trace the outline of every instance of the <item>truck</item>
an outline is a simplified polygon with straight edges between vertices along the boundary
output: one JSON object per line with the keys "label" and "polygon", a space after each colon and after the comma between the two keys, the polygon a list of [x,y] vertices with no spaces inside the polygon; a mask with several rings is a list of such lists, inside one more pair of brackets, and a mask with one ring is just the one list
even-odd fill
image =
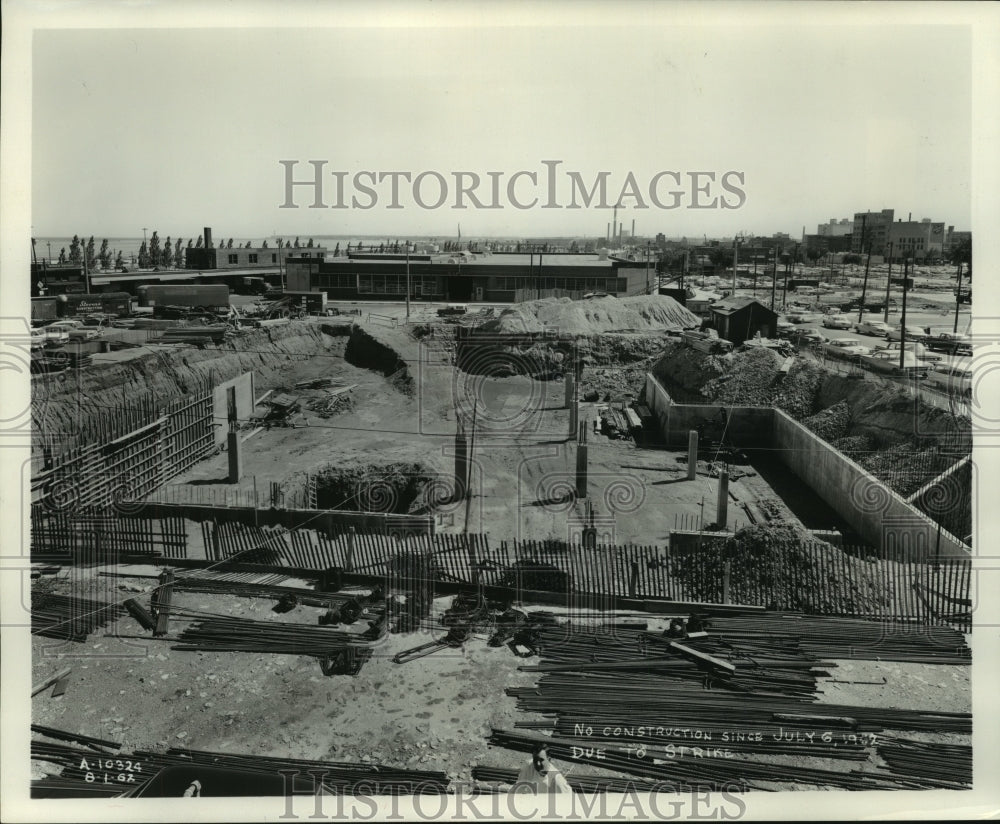
{"label": "truck", "polygon": [[224,284],[149,284],[139,286],[137,290],[138,296],[138,306],[143,307],[187,307],[196,311],[209,311],[219,308],[229,308],[230,288]]}
{"label": "truck", "polygon": [[59,317],[58,310],[58,306],[59,302],[57,297],[35,297],[31,299],[31,320],[34,322],[45,322],[55,320]]}

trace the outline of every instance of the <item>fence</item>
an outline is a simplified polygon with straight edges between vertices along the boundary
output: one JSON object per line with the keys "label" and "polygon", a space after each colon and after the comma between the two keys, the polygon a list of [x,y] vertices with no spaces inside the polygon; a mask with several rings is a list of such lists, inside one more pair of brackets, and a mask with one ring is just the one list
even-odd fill
{"label": "fence", "polygon": [[175,517],[150,518],[126,517],[113,509],[98,508],[78,510],[71,513],[50,511],[43,505],[32,506],[31,531],[31,557],[33,561],[51,561],[81,565],[114,561],[130,557],[151,559],[187,559],[188,540],[186,524],[183,518]]}

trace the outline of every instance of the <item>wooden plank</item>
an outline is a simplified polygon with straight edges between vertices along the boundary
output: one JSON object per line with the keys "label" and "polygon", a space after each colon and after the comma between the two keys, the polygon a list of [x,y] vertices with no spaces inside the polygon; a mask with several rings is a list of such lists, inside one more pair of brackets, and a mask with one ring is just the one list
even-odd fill
{"label": "wooden plank", "polygon": [[53,685],[67,677],[72,671],[72,667],[68,667],[39,682],[32,686],[31,695],[33,697]]}
{"label": "wooden plank", "polygon": [[703,663],[730,673],[734,673],[736,668],[733,664],[673,640],[668,646],[686,657],[700,663]]}

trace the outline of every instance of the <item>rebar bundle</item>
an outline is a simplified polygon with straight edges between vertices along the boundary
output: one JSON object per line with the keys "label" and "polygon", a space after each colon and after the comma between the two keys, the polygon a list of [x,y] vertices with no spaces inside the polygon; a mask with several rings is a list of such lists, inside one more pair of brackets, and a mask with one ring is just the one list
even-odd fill
{"label": "rebar bundle", "polygon": [[893,774],[912,781],[916,786],[924,788],[962,789],[972,785],[972,747],[965,745],[929,743],[906,739],[895,739],[877,747],[878,755],[886,762]]}
{"label": "rebar bundle", "polygon": [[[423,771],[352,762],[332,762],[226,753],[172,748],[163,753],[137,751],[133,754],[157,769],[170,766],[200,765],[274,774],[280,771],[296,770],[304,776],[308,776],[310,771],[325,772],[320,781],[328,791],[346,794],[361,792],[368,794],[438,794],[446,792],[449,782],[445,773],[438,771]],[[247,795],[253,795],[253,787],[248,787]]]}
{"label": "rebar bundle", "polygon": [[850,790],[873,789],[902,789],[901,785],[891,777],[856,771],[843,771],[798,765],[779,765],[726,756],[724,748],[702,748],[701,755],[688,751],[673,755],[648,753],[640,755],[635,748],[606,746],[599,751],[583,748],[573,739],[531,736],[514,732],[494,729],[490,741],[492,745],[528,752],[543,741],[551,758],[568,760],[635,775],[672,785],[679,792],[693,786],[706,786],[768,790],[778,783],[793,783],[810,786],[830,786]]}
{"label": "rebar bundle", "polygon": [[32,634],[78,642],[83,642],[96,629],[118,619],[125,613],[124,609],[118,604],[72,596],[33,592],[32,597]]}
{"label": "rebar bundle", "polygon": [[[598,793],[606,792],[613,793],[637,792],[642,793],[653,792],[658,789],[656,783],[639,779],[569,775],[566,779],[572,789],[577,792]],[[478,765],[472,768],[472,777],[476,782],[515,784],[519,771],[508,769]]]}
{"label": "rebar bundle", "polygon": [[[359,635],[326,627],[317,627],[301,624],[270,622],[222,617],[209,617],[196,620],[182,632],[174,649],[188,651],[231,651],[313,656],[320,659],[333,658],[349,649],[355,661],[365,662],[371,658],[371,648]],[[184,615],[184,611],[171,610],[171,614]]]}

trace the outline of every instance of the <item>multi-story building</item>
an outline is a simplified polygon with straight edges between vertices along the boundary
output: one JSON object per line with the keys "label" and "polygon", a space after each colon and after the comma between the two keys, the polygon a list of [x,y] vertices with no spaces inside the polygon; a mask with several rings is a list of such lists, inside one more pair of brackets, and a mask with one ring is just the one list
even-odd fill
{"label": "multi-story building", "polygon": [[854,230],[854,225],[852,220],[848,218],[843,218],[838,221],[836,218],[832,218],[828,223],[818,225],[816,235],[824,237],[839,237],[852,235]]}
{"label": "multi-story building", "polygon": [[888,240],[891,245],[891,257],[895,260],[938,258],[944,254],[945,227],[943,222],[934,222],[929,218],[925,218],[920,221],[905,221],[899,220],[889,226]]}
{"label": "multi-story building", "polygon": [[971,243],[972,237],[971,231],[956,231],[953,226],[949,226],[946,231],[944,245],[944,254],[948,254],[961,243],[966,242]]}
{"label": "multi-story building", "polygon": [[894,209],[884,209],[879,212],[857,212],[854,216],[851,235],[851,251],[855,253],[870,252],[874,255],[885,255],[889,238],[889,227],[892,223],[894,218]]}

